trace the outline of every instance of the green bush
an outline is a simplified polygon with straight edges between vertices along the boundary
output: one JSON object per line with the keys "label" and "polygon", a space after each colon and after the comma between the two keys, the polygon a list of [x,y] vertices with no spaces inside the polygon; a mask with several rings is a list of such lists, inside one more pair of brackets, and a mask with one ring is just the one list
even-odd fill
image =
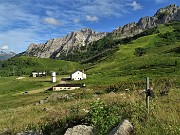
{"label": "green bush", "polygon": [[117,109],[111,106],[111,107],[108,106],[103,103],[102,101],[98,100],[97,101],[92,103],[90,107],[89,116],[89,120],[96,129],[97,134],[100,135],[105,135],[109,132],[111,128],[119,122],[120,118],[116,115],[115,110],[117,110]]}
{"label": "green bush", "polygon": [[135,49],[135,55],[138,56],[143,56],[146,52],[145,48],[144,48],[139,47]]}

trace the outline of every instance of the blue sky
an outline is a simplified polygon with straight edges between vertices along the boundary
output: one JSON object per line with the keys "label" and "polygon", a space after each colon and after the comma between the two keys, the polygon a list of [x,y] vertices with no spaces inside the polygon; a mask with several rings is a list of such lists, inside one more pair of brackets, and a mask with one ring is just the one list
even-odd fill
{"label": "blue sky", "polygon": [[4,50],[8,51],[12,50],[18,53],[25,51],[30,43],[43,43],[50,39],[64,36],[70,33],[70,32],[79,30],[83,28],[90,28],[96,31],[101,32],[110,32],[118,27],[126,24],[132,22],[137,22],[141,17],[148,16],[153,16],[158,9],[166,6],[172,4],[180,5],[180,0],[0,0],[0,50]]}

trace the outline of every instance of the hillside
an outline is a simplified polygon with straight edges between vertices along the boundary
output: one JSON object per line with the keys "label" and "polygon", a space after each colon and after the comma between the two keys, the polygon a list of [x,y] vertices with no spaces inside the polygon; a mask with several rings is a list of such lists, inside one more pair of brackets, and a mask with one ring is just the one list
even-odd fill
{"label": "hillside", "polygon": [[180,74],[180,52],[179,48],[180,44],[179,34],[180,26],[180,22],[176,22],[163,25],[159,25],[156,29],[160,32],[153,34],[143,36],[129,42],[130,43],[116,45],[115,47],[118,48],[112,55],[108,55],[108,57],[103,57],[97,62],[93,64],[91,63],[87,68],[87,72],[89,75],[89,79],[83,82],[95,85],[104,85],[118,83],[119,81],[134,80],[138,80],[144,78],[148,76],[152,78],[158,78],[164,77],[177,78]]}
{"label": "hillside", "polygon": [[14,57],[10,59],[5,61],[1,61],[0,64],[0,76],[10,76],[15,75],[13,76],[27,75],[31,75],[32,70],[33,71],[38,72],[46,71],[49,75],[51,71],[56,71],[58,75],[61,74],[67,74],[77,69],[78,69],[79,65],[78,63],[67,61],[59,60],[47,59],[32,57],[21,56],[19,57]]}

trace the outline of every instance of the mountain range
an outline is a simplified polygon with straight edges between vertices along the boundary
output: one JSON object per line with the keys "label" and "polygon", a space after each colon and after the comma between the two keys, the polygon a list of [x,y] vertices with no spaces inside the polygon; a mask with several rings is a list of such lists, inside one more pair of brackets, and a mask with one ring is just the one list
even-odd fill
{"label": "mountain range", "polygon": [[11,51],[10,52],[0,51],[0,61],[3,60],[5,60],[12,57],[16,55],[17,54]]}
{"label": "mountain range", "polygon": [[157,25],[161,24],[165,24],[169,22],[176,21],[180,21],[180,7],[174,4],[173,4],[163,8],[159,9],[152,17],[145,17],[141,18],[136,24],[135,22],[127,24],[123,26],[121,26],[111,32],[112,33],[104,32],[98,33],[93,30],[88,28],[84,28],[79,31],[76,31],[72,32],[64,37],[52,39],[49,40],[45,43],[37,44],[33,43],[29,45],[28,49],[24,52],[23,51],[22,55],[39,57],[42,58],[58,58],[61,54],[65,54],[66,55],[74,53],[81,50],[86,51],[89,45],[92,43],[109,35],[116,39],[121,39],[129,37],[132,37],[150,28],[156,27]]}

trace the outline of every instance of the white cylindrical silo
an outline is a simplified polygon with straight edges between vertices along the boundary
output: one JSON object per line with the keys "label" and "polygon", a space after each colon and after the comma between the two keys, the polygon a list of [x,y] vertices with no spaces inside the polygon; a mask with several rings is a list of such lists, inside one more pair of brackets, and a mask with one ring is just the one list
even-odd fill
{"label": "white cylindrical silo", "polygon": [[51,77],[52,77],[52,81],[53,83],[56,82],[56,72],[52,72]]}

